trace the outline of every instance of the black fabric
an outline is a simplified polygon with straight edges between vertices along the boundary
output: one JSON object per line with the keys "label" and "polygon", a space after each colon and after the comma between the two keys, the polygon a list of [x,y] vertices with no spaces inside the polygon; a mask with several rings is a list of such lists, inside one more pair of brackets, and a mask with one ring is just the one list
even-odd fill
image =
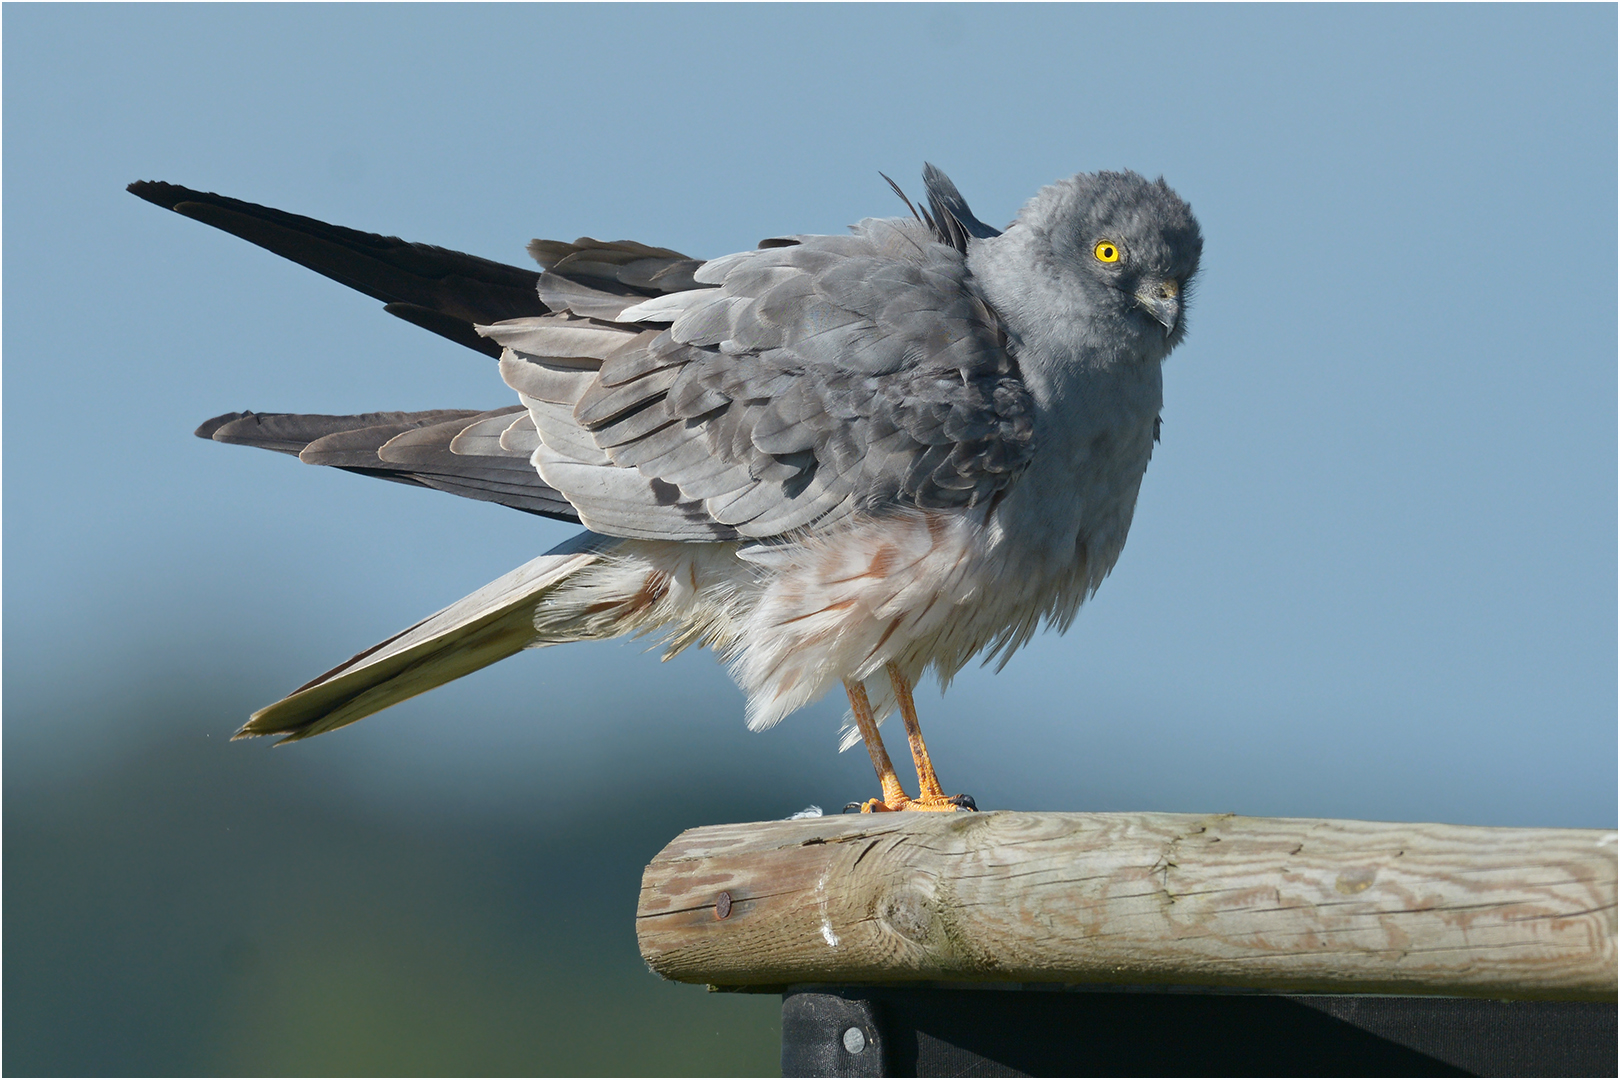
{"label": "black fabric", "polygon": [[[1616,1070],[1616,1009],[1613,1003],[1492,1001],[1446,998],[1091,991],[823,987],[789,990],[783,1004],[783,1075],[992,1076],[1134,1075],[1373,1076],[1519,1075],[1613,1076]],[[855,1058],[840,1048],[841,1032],[864,1016],[876,1028],[881,1057]]]}

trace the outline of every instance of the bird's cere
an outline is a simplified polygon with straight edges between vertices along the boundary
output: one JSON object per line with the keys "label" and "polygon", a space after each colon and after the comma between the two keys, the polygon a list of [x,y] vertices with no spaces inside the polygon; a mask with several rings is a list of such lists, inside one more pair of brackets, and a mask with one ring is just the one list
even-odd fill
{"label": "bird's cere", "polygon": [[1167,336],[1177,328],[1181,315],[1180,284],[1173,279],[1145,281],[1138,286],[1135,294],[1137,302],[1162,326]]}

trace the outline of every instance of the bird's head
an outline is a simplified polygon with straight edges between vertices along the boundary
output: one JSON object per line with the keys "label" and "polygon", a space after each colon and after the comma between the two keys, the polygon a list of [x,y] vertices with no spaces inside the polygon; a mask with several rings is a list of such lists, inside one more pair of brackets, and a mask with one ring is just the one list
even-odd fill
{"label": "bird's head", "polygon": [[1202,234],[1189,206],[1161,179],[1151,181],[1135,172],[1085,173],[1043,188],[1023,209],[1008,234],[1024,232],[1021,247],[1038,265],[1042,278],[1077,302],[1071,310],[1092,332],[1119,344],[1134,343],[1136,355],[1162,357],[1180,342],[1186,331],[1185,313],[1202,251]]}

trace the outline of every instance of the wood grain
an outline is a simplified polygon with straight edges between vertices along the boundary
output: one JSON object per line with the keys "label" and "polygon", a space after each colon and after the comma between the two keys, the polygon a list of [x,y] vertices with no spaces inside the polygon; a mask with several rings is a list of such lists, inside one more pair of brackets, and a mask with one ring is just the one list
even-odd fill
{"label": "wood grain", "polygon": [[673,980],[743,987],[812,982],[985,982],[1164,984],[1322,992],[1423,993],[1516,998],[1614,999],[1616,995],[1616,833],[1596,830],[1482,828],[1446,825],[1162,814],[991,813],[858,815],[693,828],[672,841],[645,870],[636,924],[642,955],[653,970]]}

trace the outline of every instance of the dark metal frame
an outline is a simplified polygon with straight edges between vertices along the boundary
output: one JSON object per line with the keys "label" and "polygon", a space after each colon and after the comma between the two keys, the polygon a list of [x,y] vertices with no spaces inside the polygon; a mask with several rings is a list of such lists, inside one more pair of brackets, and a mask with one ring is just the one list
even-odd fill
{"label": "dark metal frame", "polygon": [[1103,1075],[1616,1076],[1616,1005],[1612,1002],[1532,1002],[1447,998],[1032,988],[919,988],[860,986],[792,986],[783,994],[782,1060],[783,1076],[1074,1076]]}

